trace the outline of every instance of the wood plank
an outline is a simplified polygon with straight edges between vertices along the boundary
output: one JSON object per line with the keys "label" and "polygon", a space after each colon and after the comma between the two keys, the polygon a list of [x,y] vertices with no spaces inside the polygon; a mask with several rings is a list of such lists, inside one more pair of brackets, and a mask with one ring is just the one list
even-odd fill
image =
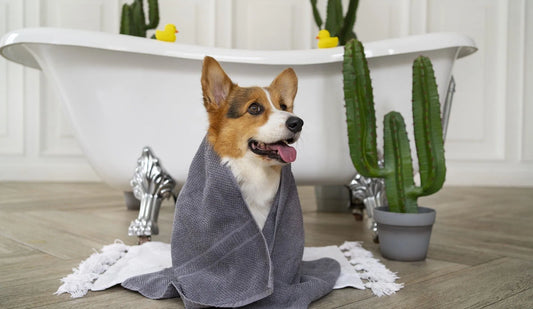
{"label": "wood plank", "polygon": [[[372,234],[366,227],[366,222],[356,222],[350,214],[316,212],[314,187],[299,187],[306,237],[306,246],[341,244],[344,240],[363,241],[363,247],[369,250],[391,270],[397,272],[406,287],[393,296],[377,298],[368,290],[345,289],[336,291],[312,304],[310,308],[352,308],[356,307],[429,308],[533,308],[533,230],[530,223],[533,216],[533,190],[526,188],[445,188],[436,195],[422,199],[423,203],[437,210],[437,222],[434,228],[427,261],[408,263],[392,261],[380,258],[379,245],[372,243]],[[53,295],[60,284],[59,279],[67,275],[84,259],[97,249],[119,238],[128,244],[136,244],[136,238],[126,236],[127,228],[131,220],[137,217],[137,212],[126,210],[121,193],[103,184],[86,183],[0,183],[0,308],[99,308],[104,307],[133,308],[184,308],[180,299],[157,301],[149,300],[136,293],[117,287],[101,292],[91,292],[81,299],[72,299],[67,295]],[[173,202],[165,200],[159,216],[160,235],[154,236],[153,240],[170,241],[174,211]]]}
{"label": "wood plank", "polygon": [[496,302],[483,308],[492,309],[500,309],[498,308],[505,309],[511,308],[518,309],[531,309],[533,306],[533,288],[522,291],[516,294],[502,300]]}
{"label": "wood plank", "polygon": [[95,207],[95,202],[99,201],[103,206],[112,203],[123,203],[122,193],[113,189],[106,185],[98,183],[70,183],[66,184],[62,183],[0,183],[0,206],[3,211],[7,211],[14,210],[19,211],[37,206],[41,208],[46,208],[51,207],[55,209],[68,208],[68,209],[88,207],[88,205]]}
{"label": "wood plank", "polygon": [[[430,247],[428,251],[428,259],[436,259],[453,263],[473,266],[489,262],[502,257],[505,256],[497,252],[489,252],[483,249],[479,249],[474,246],[464,245],[453,243],[451,241],[441,242],[443,241],[430,240]],[[466,236],[458,236],[462,238]]]}
{"label": "wood plank", "polygon": [[[450,226],[439,227],[435,227],[435,231],[432,235],[431,244],[438,244],[442,246],[449,244],[465,248],[471,248],[493,256],[500,255],[505,251],[505,256],[527,259],[533,256],[533,246],[531,239],[527,240],[525,234],[516,236],[488,231],[464,228],[458,228]],[[526,230],[526,223],[522,227]]]}
{"label": "wood plank", "polygon": [[74,299],[65,294],[57,295],[52,294],[58,289],[57,280],[48,279],[44,280],[29,282],[23,285],[7,286],[6,291],[0,295],[0,305],[4,308],[104,308],[108,307],[113,308],[184,308],[180,299],[158,300],[150,300],[137,293],[131,292],[119,287],[115,287],[106,291],[98,292],[90,292],[83,297]]}
{"label": "wood plank", "polygon": [[[0,235],[8,238],[40,251],[62,259],[77,258],[82,258],[87,255],[85,250],[80,252],[80,248],[84,248],[88,249],[101,247],[103,243],[86,237],[81,237],[47,223],[46,218],[35,218],[23,213],[8,213],[0,212]],[[109,243],[113,241],[113,235],[108,235],[109,239],[104,241],[104,243]]]}
{"label": "wood plank", "polygon": [[8,238],[2,237],[0,235],[0,267],[2,266],[11,264],[12,262],[16,262],[16,259],[21,256],[33,255],[36,251],[33,249],[18,242],[12,240]]}
{"label": "wood plank", "polygon": [[[513,296],[521,292],[533,288],[533,262],[510,258],[502,258],[491,262],[450,273],[436,278],[406,285],[403,289],[396,294],[389,297],[370,298],[357,302],[357,306],[366,307],[425,308],[480,308]],[[351,304],[344,307],[349,309]]]}
{"label": "wood plank", "polygon": [[[450,273],[454,273],[467,268],[467,266],[434,260],[428,260],[420,262],[402,262],[392,261],[380,258],[379,254],[373,254],[378,258],[392,271],[396,272],[399,277],[397,283],[402,283],[406,286],[412,285],[416,283],[430,280]],[[336,290],[330,295],[313,303],[309,308],[318,309],[334,308],[344,306],[348,306],[347,308],[364,300],[369,299],[377,298],[369,289],[361,290],[348,288],[346,289]],[[382,297],[378,299],[388,298]],[[401,289],[399,293],[403,291]]]}

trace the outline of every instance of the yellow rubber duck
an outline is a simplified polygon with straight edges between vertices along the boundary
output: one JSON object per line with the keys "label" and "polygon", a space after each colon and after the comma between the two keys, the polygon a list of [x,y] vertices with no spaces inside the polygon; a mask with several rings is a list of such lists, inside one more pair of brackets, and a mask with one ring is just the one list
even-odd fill
{"label": "yellow rubber duck", "polygon": [[175,26],[174,24],[166,24],[164,30],[156,30],[155,36],[157,40],[169,42],[175,42],[176,40],[176,33],[178,33],[178,31]]}
{"label": "yellow rubber duck", "polygon": [[324,29],[325,30],[320,30],[316,39],[318,39],[318,48],[329,48],[336,47],[338,44],[338,37],[330,37],[330,33],[329,31]]}

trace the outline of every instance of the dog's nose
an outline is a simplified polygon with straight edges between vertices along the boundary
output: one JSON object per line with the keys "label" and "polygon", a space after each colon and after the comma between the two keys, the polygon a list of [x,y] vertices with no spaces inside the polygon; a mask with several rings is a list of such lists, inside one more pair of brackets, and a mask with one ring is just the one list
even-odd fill
{"label": "dog's nose", "polygon": [[302,119],[294,116],[292,116],[288,118],[286,122],[286,126],[291,132],[296,133],[301,131],[304,123]]}

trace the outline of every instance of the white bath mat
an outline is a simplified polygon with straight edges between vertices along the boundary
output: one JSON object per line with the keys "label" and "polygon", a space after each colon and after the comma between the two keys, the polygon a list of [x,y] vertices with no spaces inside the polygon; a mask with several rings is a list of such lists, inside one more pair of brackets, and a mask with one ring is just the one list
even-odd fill
{"label": "white bath mat", "polygon": [[[128,246],[118,240],[113,244],[104,246],[100,252],[95,252],[87,259],[81,262],[78,268],[73,269],[73,273],[61,279],[62,284],[55,294],[69,293],[73,298],[82,297],[90,290],[95,291],[101,291],[121,283],[128,278],[139,275],[158,271],[172,266],[170,250],[170,244],[159,242],[148,242],[138,246]],[[335,285],[334,289],[350,287],[360,289],[370,288],[375,295],[380,296],[393,294],[402,288],[404,284],[395,282],[398,278],[396,274],[387,269],[379,260],[374,258],[372,253],[362,248],[360,242],[345,242],[342,246],[305,247],[303,259],[305,261],[328,257],[337,260],[341,266],[341,273]]]}

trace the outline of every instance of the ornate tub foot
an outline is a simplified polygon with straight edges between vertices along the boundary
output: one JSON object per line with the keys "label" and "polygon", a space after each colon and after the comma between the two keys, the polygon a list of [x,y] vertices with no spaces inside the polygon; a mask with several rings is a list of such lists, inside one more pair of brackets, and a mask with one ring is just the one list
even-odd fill
{"label": "ornate tub foot", "polygon": [[[375,208],[386,205],[386,198],[384,180],[380,178],[373,178],[365,177],[359,174],[357,174],[348,186],[352,196],[352,203],[354,203],[354,199],[363,203],[367,213],[368,221],[367,221],[369,229],[373,232],[373,238],[374,242],[378,242],[378,236],[377,225],[373,218],[373,212]],[[362,208],[356,207],[355,210],[356,220],[357,218],[357,211],[361,217],[363,217]]]}
{"label": "ornate tub foot", "polygon": [[124,199],[128,210],[139,210],[140,208],[140,200],[137,199],[132,191],[125,191],[123,192],[124,196]]}
{"label": "ornate tub foot", "polygon": [[139,244],[150,240],[152,235],[157,235],[159,231],[157,222],[160,208],[163,200],[172,196],[176,183],[173,179],[162,167],[158,158],[155,157],[149,147],[145,147],[140,157],[137,162],[137,166],[131,182],[133,189],[134,196],[141,201],[138,218],[132,221],[127,232],[129,236],[139,236]]}

